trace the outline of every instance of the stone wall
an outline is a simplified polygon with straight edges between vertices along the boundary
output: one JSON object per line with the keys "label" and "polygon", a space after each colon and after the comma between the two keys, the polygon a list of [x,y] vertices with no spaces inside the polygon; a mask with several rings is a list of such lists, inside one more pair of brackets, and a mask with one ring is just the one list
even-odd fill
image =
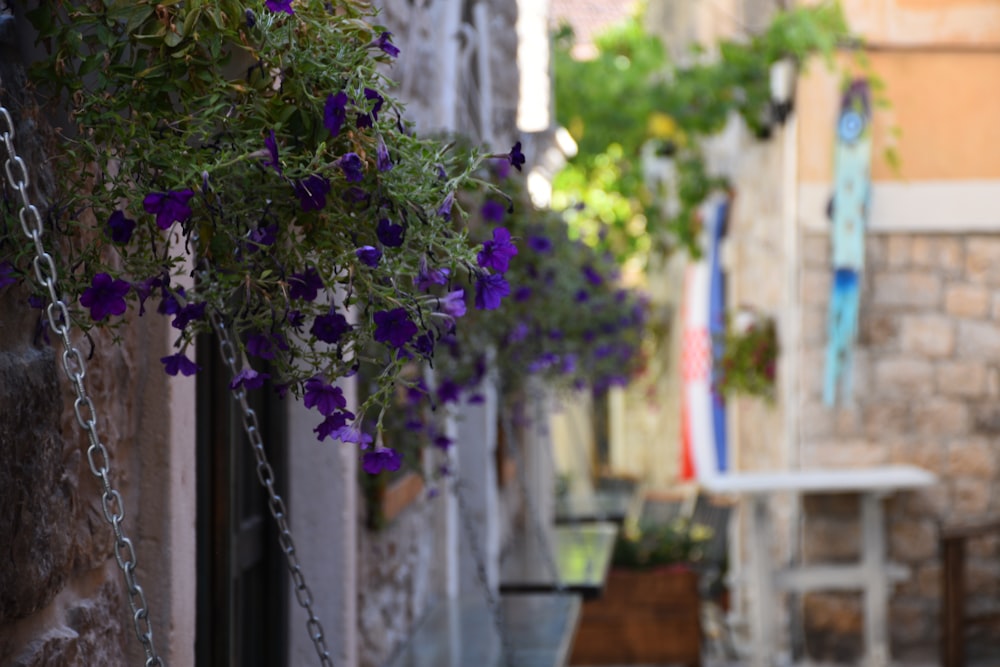
{"label": "stone wall", "polygon": [[[996,515],[1000,507],[998,454],[1000,450],[1000,328],[996,319],[1000,313],[1000,235],[869,234],[856,358],[853,399],[834,410],[821,403],[827,300],[830,286],[829,241],[825,234],[811,233],[803,238],[803,343],[800,361],[804,396],[802,419],[803,465],[839,467],[911,462],[938,473],[941,482],[933,488],[897,495],[888,501],[890,558],[909,567],[912,575],[894,589],[890,623],[894,652],[934,654],[939,636],[940,556],[936,540],[937,522],[964,521]],[[813,657],[849,660],[858,655],[862,619],[858,595],[809,595],[805,603],[806,645]],[[819,498],[804,507],[808,517],[804,539],[806,558],[843,559],[857,556],[857,515],[847,499]],[[995,541],[973,545],[969,555],[969,588],[972,607],[989,606],[1000,590],[1000,569]]]}

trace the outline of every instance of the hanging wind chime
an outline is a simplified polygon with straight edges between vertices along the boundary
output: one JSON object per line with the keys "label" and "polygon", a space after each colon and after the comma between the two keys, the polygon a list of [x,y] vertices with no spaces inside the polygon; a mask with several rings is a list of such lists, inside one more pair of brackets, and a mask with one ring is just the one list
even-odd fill
{"label": "hanging wind chime", "polygon": [[828,336],[823,393],[824,403],[830,407],[850,397],[852,386],[853,347],[857,335],[861,277],[864,269],[865,248],[864,239],[870,201],[871,111],[869,86],[866,80],[854,80],[843,96],[836,132],[834,192],[831,209],[832,226],[831,235],[833,280],[828,313]]}

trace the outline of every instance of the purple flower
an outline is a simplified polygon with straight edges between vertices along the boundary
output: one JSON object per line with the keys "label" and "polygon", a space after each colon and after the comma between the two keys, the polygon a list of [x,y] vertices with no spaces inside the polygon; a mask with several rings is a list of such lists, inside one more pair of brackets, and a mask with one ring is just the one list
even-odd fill
{"label": "purple flower", "polygon": [[147,213],[155,214],[157,227],[164,230],[169,229],[174,222],[183,222],[191,217],[192,211],[188,204],[189,200],[194,196],[194,192],[189,189],[180,191],[156,192],[146,195],[143,201],[143,208]]}
{"label": "purple flower", "polygon": [[529,237],[528,242],[529,247],[535,252],[542,254],[546,254],[552,251],[553,247],[553,243],[548,237],[539,235],[533,235]]}
{"label": "purple flower", "polygon": [[437,389],[437,395],[439,402],[443,403],[457,402],[459,399],[461,391],[461,386],[457,383],[449,379],[446,379],[441,382]]}
{"label": "purple flower", "polygon": [[511,241],[511,235],[506,228],[500,227],[493,230],[493,240],[484,242],[482,251],[477,254],[477,261],[480,267],[493,269],[501,273],[507,271],[510,259],[518,254],[517,248]]}
{"label": "purple flower", "polygon": [[337,93],[328,95],[324,109],[324,125],[334,138],[338,135],[346,118],[346,106],[348,102],[348,97],[345,92],[341,91]]}
{"label": "purple flower", "polygon": [[482,216],[484,220],[495,223],[501,223],[506,211],[504,204],[496,200],[488,199],[483,204],[480,210]]}
{"label": "purple flower", "polygon": [[500,306],[502,298],[510,294],[510,286],[506,279],[500,274],[490,274],[482,273],[477,277],[476,288],[475,305],[477,309],[486,310],[492,310],[496,309]]}
{"label": "purple flower", "polygon": [[300,310],[289,310],[286,316],[288,324],[295,330],[300,332],[305,320],[305,316]]}
{"label": "purple flower", "polygon": [[305,381],[304,404],[306,408],[316,407],[317,411],[324,416],[330,416],[339,409],[346,408],[347,403],[341,388],[330,385],[317,377]]}
{"label": "purple flower", "polygon": [[294,15],[294,11],[291,7],[292,0],[265,0],[265,6],[274,13],[282,12],[290,15]]}
{"label": "purple flower", "polygon": [[450,192],[445,198],[442,203],[436,211],[437,215],[443,218],[447,221],[451,221],[451,213],[454,202],[455,196],[454,192]]}
{"label": "purple flower", "polygon": [[510,164],[519,171],[522,171],[522,166],[525,162],[525,157],[521,150],[522,145],[520,141],[517,141],[514,145],[508,155]]}
{"label": "purple flower", "polygon": [[188,359],[182,352],[176,354],[162,357],[160,360],[164,365],[164,370],[168,375],[175,376],[179,373],[184,376],[190,376],[196,373],[201,368],[197,364]]}
{"label": "purple flower", "polygon": [[380,172],[389,172],[394,166],[390,158],[387,146],[381,136],[378,138],[377,153],[377,167]]}
{"label": "purple flower", "polygon": [[359,248],[355,251],[357,257],[362,263],[371,268],[376,268],[378,265],[382,257],[382,252],[373,246],[366,245]]}
{"label": "purple flower", "polygon": [[506,340],[510,343],[516,343],[525,340],[530,332],[530,329],[526,322],[521,321],[517,323],[512,331],[508,335]]}
{"label": "purple flower", "polygon": [[245,389],[250,390],[259,388],[263,385],[264,381],[270,377],[268,373],[259,373],[251,368],[247,367],[239,371],[229,384],[230,390],[236,390],[242,386]]}
{"label": "purple flower", "polygon": [[433,355],[435,341],[431,333],[425,333],[417,337],[413,345],[418,353],[428,359],[430,359]]}
{"label": "purple flower", "polygon": [[372,475],[376,475],[383,471],[396,471],[401,467],[402,459],[398,452],[391,448],[382,447],[370,452],[366,452],[362,458],[362,466],[365,472]]}
{"label": "purple flower", "polygon": [[388,55],[393,58],[397,58],[400,52],[398,48],[390,41],[392,33],[387,31],[381,33],[379,37],[373,42],[373,45],[379,48]]}
{"label": "purple flower", "polygon": [[200,319],[204,317],[206,306],[206,301],[194,304],[190,303],[181,308],[177,313],[174,319],[171,323],[172,327],[181,330],[185,329],[191,321]]}
{"label": "purple flower", "polygon": [[319,290],[325,287],[322,280],[316,269],[312,267],[307,267],[304,272],[293,274],[288,281],[288,295],[289,299],[300,299],[311,302],[316,299]]}
{"label": "purple flower", "polygon": [[245,18],[246,24],[248,28],[254,28],[256,25],[256,18],[253,11],[249,8],[245,10]]}
{"label": "purple flower", "polygon": [[442,450],[447,451],[453,446],[454,442],[451,438],[443,434],[437,434],[432,440],[432,444],[436,447]]}
{"label": "purple flower", "polygon": [[313,325],[310,330],[311,334],[321,341],[330,344],[338,343],[342,335],[350,331],[351,327],[349,323],[343,315],[334,311],[325,315],[318,316],[314,321]]}
{"label": "purple flower", "polygon": [[8,261],[0,262],[0,288],[8,286],[17,282],[17,278],[14,277],[15,269],[13,265]]}
{"label": "purple flower", "polygon": [[463,288],[450,292],[439,300],[439,310],[453,318],[463,317],[466,313],[465,293]]}
{"label": "purple flower", "polygon": [[365,190],[356,186],[352,186],[345,189],[342,194],[342,199],[347,202],[352,203],[365,203],[366,207],[370,203],[371,195]]}
{"label": "purple flower", "polygon": [[265,146],[270,157],[262,163],[264,167],[272,167],[280,176],[282,173],[282,168],[280,163],[277,144],[274,130],[272,129],[269,134],[265,139]]}
{"label": "purple flower", "polygon": [[326,196],[329,192],[331,187],[328,179],[317,174],[313,174],[302,181],[297,182],[295,186],[295,194],[299,197],[301,205],[303,211],[322,210],[326,205]]}
{"label": "purple flower", "polygon": [[345,178],[348,182],[361,182],[364,177],[364,166],[359,154],[352,152],[348,152],[341,157],[337,162],[344,174]]}
{"label": "purple flower", "polygon": [[366,449],[373,440],[372,436],[362,431],[359,424],[356,422],[349,426],[342,426],[330,435],[334,438],[338,439],[345,443],[353,443],[358,444],[361,449]]}
{"label": "purple flower", "polygon": [[326,417],[314,430],[317,435],[319,442],[328,437],[336,439],[341,429],[345,428],[348,419],[353,419],[354,415],[346,410],[339,412],[335,412]]}
{"label": "purple flower", "polygon": [[113,242],[122,245],[127,244],[131,238],[136,225],[135,220],[127,218],[122,211],[116,210],[110,216],[108,222],[108,232]]}
{"label": "purple flower", "polygon": [[375,341],[386,343],[396,348],[400,348],[412,339],[417,333],[419,329],[409,318],[409,316],[404,308],[397,308],[389,311],[379,311],[374,314],[375,329],[374,336]]}
{"label": "purple flower", "polygon": [[589,300],[590,296],[589,292],[585,289],[581,289],[576,292],[575,297],[575,301],[578,303],[583,303]]}
{"label": "purple flower", "polygon": [[426,256],[421,258],[418,274],[414,279],[414,283],[421,291],[427,291],[434,285],[445,285],[450,274],[450,270],[446,268],[437,269],[429,268],[427,262]]}
{"label": "purple flower", "polygon": [[279,333],[272,335],[254,333],[249,336],[246,343],[246,347],[247,353],[262,359],[269,360],[274,359],[278,350],[288,350],[288,346],[283,336]]}
{"label": "purple flower", "polygon": [[96,322],[100,321],[111,315],[120,315],[124,313],[127,306],[125,297],[130,288],[129,283],[119,279],[113,279],[108,273],[98,273],[93,277],[91,286],[84,290],[80,298],[80,304],[90,309],[91,319]]}
{"label": "purple flower", "polygon": [[366,87],[364,90],[364,98],[369,101],[375,100],[372,110],[368,113],[363,113],[358,115],[356,125],[360,129],[368,128],[372,127],[373,123],[378,120],[378,114],[384,103],[383,97],[376,91]]}
{"label": "purple flower", "polygon": [[278,228],[278,224],[270,224],[272,225],[262,226],[250,231],[248,235],[248,240],[258,246],[272,246],[275,242],[277,238]]}
{"label": "purple flower", "polygon": [[398,247],[403,244],[404,234],[404,226],[395,224],[388,218],[381,218],[377,224],[376,233],[379,241],[386,247]]}
{"label": "purple flower", "polygon": [[514,300],[518,302],[522,302],[526,301],[532,297],[533,291],[531,287],[525,286],[519,286],[515,291],[513,296]]}
{"label": "purple flower", "polygon": [[603,276],[589,265],[585,265],[582,269],[584,276],[589,283],[595,286],[600,286],[603,282]]}
{"label": "purple flower", "polygon": [[161,292],[161,300],[158,308],[158,312],[165,315],[173,315],[179,313],[182,308],[178,297],[185,297],[185,291],[183,287],[177,288],[176,295],[167,289],[167,285],[163,285]]}

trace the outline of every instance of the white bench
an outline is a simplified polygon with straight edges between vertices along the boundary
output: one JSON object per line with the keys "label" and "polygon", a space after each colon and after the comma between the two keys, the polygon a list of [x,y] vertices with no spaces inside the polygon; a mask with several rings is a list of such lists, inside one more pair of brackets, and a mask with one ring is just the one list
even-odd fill
{"label": "white bench", "polygon": [[[751,619],[754,667],[773,667],[776,652],[775,599],[778,590],[804,591],[819,590],[861,590],[864,595],[866,660],[868,667],[886,667],[890,662],[887,630],[889,581],[906,577],[905,570],[888,562],[882,501],[887,495],[900,490],[929,486],[937,482],[934,474],[915,466],[897,465],[867,468],[832,470],[827,469],[774,472],[738,472],[719,475],[700,481],[705,489],[712,493],[738,495],[748,504],[749,582],[753,593]],[[769,501],[771,494],[788,493],[797,495],[851,493],[860,494],[861,529],[862,533],[860,562],[851,564],[801,566],[779,569],[773,565],[769,550],[773,540]]]}

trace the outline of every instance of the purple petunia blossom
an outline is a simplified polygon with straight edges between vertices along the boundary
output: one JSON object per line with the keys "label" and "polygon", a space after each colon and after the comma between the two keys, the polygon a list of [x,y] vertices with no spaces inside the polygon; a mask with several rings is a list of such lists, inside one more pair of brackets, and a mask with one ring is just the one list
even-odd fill
{"label": "purple petunia blossom", "polygon": [[190,303],[181,308],[177,313],[174,319],[171,323],[172,327],[181,330],[185,329],[191,321],[202,319],[204,316],[207,302],[194,303]]}
{"label": "purple petunia blossom", "polygon": [[176,288],[176,295],[167,288],[167,285],[163,285],[161,289],[161,300],[157,310],[160,313],[166,315],[173,315],[178,313],[182,308],[178,297],[185,298],[185,291],[183,287]]}
{"label": "purple petunia blossom", "polygon": [[328,437],[336,439],[339,431],[346,427],[347,420],[355,418],[352,412],[346,411],[335,412],[326,417],[314,430],[317,435],[319,442]]}
{"label": "purple petunia blossom", "polygon": [[294,15],[294,11],[291,7],[291,3],[295,0],[266,0],[265,5],[270,11],[277,13],[285,13],[290,15]]}
{"label": "purple petunia blossom", "polygon": [[369,101],[376,101],[370,113],[362,113],[358,115],[356,125],[358,129],[363,129],[372,127],[374,122],[378,120],[378,115],[384,103],[384,98],[375,90],[366,87],[364,90],[364,98]]}
{"label": "purple petunia blossom", "polygon": [[321,341],[330,344],[337,344],[342,336],[352,328],[346,318],[341,313],[331,312],[331,313],[317,317],[314,321],[313,325],[310,330],[311,334]]}
{"label": "purple petunia blossom", "polygon": [[525,157],[521,150],[522,145],[520,141],[517,141],[514,145],[508,155],[510,164],[519,171],[522,171],[522,167],[525,163]]}
{"label": "purple petunia blossom", "polygon": [[347,152],[336,162],[344,174],[345,178],[348,182],[361,182],[364,177],[364,165],[359,155],[353,152]]}
{"label": "purple petunia blossom", "polygon": [[595,286],[600,286],[604,280],[603,276],[589,265],[585,265],[582,270],[584,276],[589,283]]}
{"label": "purple petunia blossom", "polygon": [[484,310],[492,310],[496,309],[500,306],[502,298],[510,294],[510,286],[506,279],[500,274],[489,274],[483,273],[478,276],[476,284],[476,288],[475,305],[477,309]]}
{"label": "purple petunia blossom", "polygon": [[368,445],[373,442],[372,436],[362,431],[359,424],[356,421],[353,425],[343,426],[330,435],[335,439],[338,439],[345,443],[353,443],[358,444],[361,449],[367,449]]}
{"label": "purple petunia blossom", "polygon": [[583,303],[589,300],[590,296],[589,292],[585,289],[581,289],[576,292],[575,297],[575,301],[578,303]]}
{"label": "purple petunia blossom", "polygon": [[436,434],[432,440],[432,444],[436,447],[444,451],[449,450],[453,446],[454,442],[451,438],[443,434]]}
{"label": "purple petunia blossom", "polygon": [[403,308],[396,308],[389,311],[379,311],[374,314],[374,322],[376,326],[374,334],[374,340],[388,344],[396,348],[401,348],[416,335],[419,329],[409,318],[407,311]]}
{"label": "purple petunia blossom", "polygon": [[482,205],[480,212],[484,220],[495,223],[501,223],[506,212],[506,208],[503,203],[492,199],[488,199]]}
{"label": "purple petunia blossom", "polygon": [[147,213],[155,214],[157,227],[164,230],[169,229],[174,222],[183,222],[191,217],[192,211],[188,203],[195,193],[190,188],[180,191],[156,192],[146,195],[143,201],[143,208]]}
{"label": "purple petunia blossom", "polygon": [[343,124],[346,118],[346,108],[348,101],[348,97],[345,92],[341,91],[337,93],[328,95],[324,108],[324,126],[335,138],[340,132]]}
{"label": "purple petunia blossom", "polygon": [[264,142],[269,156],[262,164],[265,167],[272,167],[280,176],[283,172],[279,157],[278,148],[273,128],[269,133]]}
{"label": "purple petunia blossom", "polygon": [[401,467],[402,459],[398,452],[391,448],[382,447],[370,452],[366,452],[362,458],[362,467],[366,473],[373,475],[378,474],[383,471],[396,471]]}
{"label": "purple petunia blossom", "polygon": [[324,288],[323,282],[319,274],[316,269],[312,267],[308,267],[302,272],[293,274],[288,281],[288,295],[289,299],[300,299],[311,302],[316,299],[319,290]]}
{"label": "purple petunia blossom", "polygon": [[425,333],[418,336],[414,342],[414,346],[418,354],[419,354],[428,359],[432,358],[433,355],[435,342],[431,333]]}
{"label": "purple petunia blossom", "polygon": [[230,390],[236,390],[241,387],[247,390],[251,390],[259,388],[264,385],[264,381],[270,377],[268,373],[259,373],[253,369],[248,367],[239,371],[229,384]]}
{"label": "purple petunia blossom", "polygon": [[377,167],[380,172],[389,172],[394,166],[391,160],[387,146],[381,136],[378,138],[377,153]]}
{"label": "purple petunia blossom", "polygon": [[439,300],[439,310],[453,318],[463,317],[466,313],[465,293],[464,289],[460,289],[450,292]]}
{"label": "purple petunia blossom", "polygon": [[315,407],[319,413],[328,417],[338,410],[346,407],[347,402],[342,389],[327,383],[317,377],[305,381],[305,389],[303,398],[305,407],[310,408]]}
{"label": "purple petunia blossom", "polygon": [[378,265],[382,257],[382,252],[373,246],[366,245],[359,248],[355,251],[357,257],[362,263],[371,268],[376,268]]}
{"label": "purple petunia blossom", "polygon": [[477,261],[480,267],[489,268],[502,273],[507,271],[510,259],[518,254],[518,249],[511,241],[511,235],[506,228],[500,227],[493,230],[493,240],[484,242],[482,251],[477,254]]}
{"label": "purple petunia blossom", "polygon": [[248,240],[252,243],[258,246],[272,246],[277,239],[278,228],[278,224],[271,224],[251,230],[248,235]]}
{"label": "purple petunia blossom", "polygon": [[442,203],[436,211],[437,215],[443,218],[447,221],[451,221],[452,210],[454,203],[455,196],[454,192],[450,192],[445,198]]}
{"label": "purple petunia blossom", "polygon": [[455,402],[459,400],[461,392],[461,386],[457,383],[449,379],[444,379],[439,385],[436,392],[439,401],[443,404]]}
{"label": "purple petunia blossom", "polygon": [[126,217],[122,211],[116,210],[110,216],[107,224],[108,230],[108,234],[114,243],[122,245],[127,244],[131,238],[136,225],[136,221]]}
{"label": "purple petunia blossom", "polygon": [[531,287],[525,286],[519,286],[514,292],[513,299],[518,302],[523,302],[528,300],[533,296],[533,291]]}
{"label": "purple petunia blossom", "polygon": [[200,366],[190,360],[182,353],[163,357],[159,359],[164,365],[164,370],[168,375],[175,376],[179,373],[184,376],[189,376],[193,375],[200,370]]}
{"label": "purple petunia blossom", "polygon": [[388,55],[393,58],[398,57],[400,52],[398,48],[390,42],[392,33],[388,31],[384,31],[380,35],[373,43],[373,45],[379,48]]}
{"label": "purple petunia blossom", "polygon": [[329,192],[331,188],[329,180],[317,174],[314,174],[301,181],[297,182],[295,186],[295,194],[300,200],[302,211],[321,210],[326,206],[326,196]]}
{"label": "purple petunia blossom", "polygon": [[539,235],[533,235],[528,238],[528,246],[535,252],[542,254],[546,254],[552,251],[553,247],[553,243],[548,237]]}
{"label": "purple petunia blossom", "polygon": [[249,336],[246,343],[246,349],[248,354],[267,360],[273,360],[278,350],[285,351],[289,349],[283,335],[279,333],[271,335],[255,333]]}
{"label": "purple petunia blossom", "polygon": [[301,332],[301,328],[304,326],[305,316],[300,310],[289,310],[286,316],[286,319],[289,325],[295,330]]}
{"label": "purple petunia blossom", "polygon": [[0,262],[0,288],[8,286],[17,282],[17,278],[14,277],[15,271],[15,267],[8,261]]}
{"label": "purple petunia blossom", "polygon": [[246,24],[248,28],[254,28],[256,25],[256,18],[254,12],[249,8],[245,10],[245,18]]}
{"label": "purple petunia blossom", "polygon": [[126,281],[112,278],[108,273],[98,273],[93,277],[91,286],[84,290],[80,298],[80,304],[90,309],[91,319],[96,322],[100,321],[111,315],[120,315],[124,313],[127,307],[125,296],[131,287]]}
{"label": "purple petunia blossom", "polygon": [[398,247],[403,244],[404,234],[404,226],[395,224],[388,218],[381,218],[377,224],[376,230],[376,234],[380,242],[387,247]]}
{"label": "purple petunia blossom", "polygon": [[422,257],[419,265],[418,274],[414,279],[414,284],[419,289],[423,291],[427,291],[434,285],[446,285],[451,271],[447,268],[436,269],[428,267],[426,256]]}

